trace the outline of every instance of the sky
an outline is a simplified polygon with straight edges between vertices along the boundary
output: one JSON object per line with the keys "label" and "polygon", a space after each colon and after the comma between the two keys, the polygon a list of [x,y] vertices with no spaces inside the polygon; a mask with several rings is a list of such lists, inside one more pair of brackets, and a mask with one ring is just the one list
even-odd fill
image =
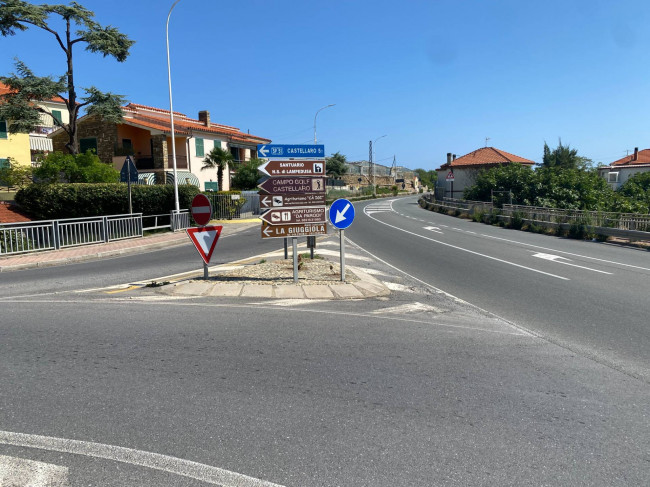
{"label": "sky", "polygon": [[[627,151],[649,148],[650,109],[650,37],[646,33],[650,12],[648,0],[527,1],[517,0],[357,0],[250,0],[246,1],[180,0],[171,13],[169,29],[173,109],[196,119],[200,110],[209,110],[212,122],[231,125],[282,144],[310,144],[314,138],[314,118],[320,107],[336,104],[319,112],[316,121],[317,138],[328,154],[340,152],[351,161],[368,160],[369,140],[375,141],[374,162],[431,170],[445,164],[448,151],[460,156],[489,145],[541,163],[544,142],[552,148],[561,140],[595,162],[607,164],[626,155]],[[76,85],[121,94],[134,103],[169,109],[165,25],[173,0],[77,0],[95,13],[95,20],[103,25],[112,25],[136,41],[125,63],[84,51],[82,44],[77,44],[74,59]],[[65,57],[52,35],[33,27],[12,37],[0,38],[0,74],[10,74],[17,56],[38,75],[62,75],[65,71]]]}

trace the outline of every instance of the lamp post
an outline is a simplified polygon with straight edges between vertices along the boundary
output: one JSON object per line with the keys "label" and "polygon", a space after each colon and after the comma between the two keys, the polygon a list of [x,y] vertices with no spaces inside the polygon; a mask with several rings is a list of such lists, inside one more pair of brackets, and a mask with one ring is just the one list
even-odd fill
{"label": "lamp post", "polygon": [[176,0],[171,7],[167,17],[166,28],[166,44],[167,56],[168,78],[170,109],[171,140],[172,142],[172,157],[174,180],[174,187],[175,209],[176,213],[180,213],[178,189],[177,169],[174,122],[173,110],[172,95],[171,74],[170,65],[169,42],[169,36],[168,34],[170,17],[173,9],[180,0]]}
{"label": "lamp post", "polygon": [[317,142],[316,131],[316,118],[319,112],[325,109],[330,107],[335,106],[335,104],[331,104],[329,105],[328,105],[319,109],[316,113],[314,119],[314,144],[318,143]]}
{"label": "lamp post", "polygon": [[375,170],[374,156],[373,153],[374,152],[373,145],[375,143],[382,138],[386,137],[388,135],[386,134],[385,134],[376,139],[375,140],[370,142],[370,160],[372,171],[373,196],[376,197]]}

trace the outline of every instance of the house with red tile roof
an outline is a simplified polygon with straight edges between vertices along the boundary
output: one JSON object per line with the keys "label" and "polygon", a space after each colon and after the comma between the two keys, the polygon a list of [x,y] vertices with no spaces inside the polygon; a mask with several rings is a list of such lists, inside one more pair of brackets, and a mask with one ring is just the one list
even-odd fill
{"label": "house with red tile roof", "polygon": [[[28,165],[36,163],[38,155],[52,151],[52,142],[47,138],[48,134],[53,132],[56,126],[54,118],[64,123],[68,122],[68,113],[64,98],[56,96],[50,100],[38,101],[38,105],[45,113],[40,114],[40,123],[31,133],[15,133],[10,131],[10,121],[0,119],[0,168],[7,164],[9,160],[21,165]],[[0,82],[0,103],[2,103],[3,97],[11,93],[11,88]]]}
{"label": "house with red tile roof", "polygon": [[[173,183],[173,168],[170,111],[134,103],[122,107],[124,121],[119,124],[108,123],[95,116],[83,116],[78,121],[78,132],[80,151],[94,149],[101,161],[112,164],[117,170],[121,169],[127,155],[131,155],[138,170],[141,182],[145,184]],[[217,170],[201,170],[205,156],[215,147],[220,147],[233,153],[235,163],[224,171],[222,191],[230,189],[230,180],[240,162],[256,157],[257,144],[269,144],[269,139],[245,133],[235,127],[211,122],[209,111],[200,111],[196,120],[182,113],[174,111],[174,133],[177,173],[180,184],[194,184],[206,190],[206,183],[217,183]],[[50,135],[55,149],[63,151],[67,135],[60,130]]]}
{"label": "house with red tile roof", "polygon": [[613,189],[617,189],[623,184],[632,176],[638,173],[650,171],[650,148],[639,151],[636,147],[633,153],[626,156],[611,163],[607,166],[601,166],[597,168],[600,176],[605,178]]}
{"label": "house with red tile roof", "polygon": [[[483,147],[458,158],[452,153],[447,153],[447,162],[437,169],[437,180],[436,189],[446,196],[461,199],[465,188],[473,185],[479,172],[499,165],[517,163],[529,166],[533,166],[535,162],[493,147]],[[454,175],[452,180],[450,175]]]}

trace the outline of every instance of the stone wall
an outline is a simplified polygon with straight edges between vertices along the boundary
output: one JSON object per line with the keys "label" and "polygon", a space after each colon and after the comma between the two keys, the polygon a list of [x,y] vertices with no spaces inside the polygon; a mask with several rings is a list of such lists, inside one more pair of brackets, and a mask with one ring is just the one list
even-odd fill
{"label": "stone wall", "polygon": [[167,142],[167,136],[164,134],[160,134],[152,136],[153,148],[153,153],[154,169],[169,169],[169,162]]}
{"label": "stone wall", "polygon": [[[98,117],[89,117],[77,124],[77,140],[93,137],[97,138],[97,154],[101,161],[111,165],[113,161],[114,149],[118,141],[117,132],[117,125],[105,122]],[[68,133],[62,131],[52,136],[54,151],[67,152],[65,145],[68,140]]]}

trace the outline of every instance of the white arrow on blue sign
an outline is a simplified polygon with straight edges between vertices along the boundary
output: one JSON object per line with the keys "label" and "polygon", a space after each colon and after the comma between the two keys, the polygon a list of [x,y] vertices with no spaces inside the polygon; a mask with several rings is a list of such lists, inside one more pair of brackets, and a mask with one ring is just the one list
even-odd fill
{"label": "white arrow on blue sign", "polygon": [[258,158],[324,158],[325,154],[324,145],[300,145],[278,144],[266,144],[264,145],[258,145],[257,150]]}
{"label": "white arrow on blue sign", "polygon": [[351,225],[354,219],[355,215],[354,207],[351,202],[345,199],[337,199],[331,204],[329,211],[329,219],[333,226],[338,229],[346,229]]}

